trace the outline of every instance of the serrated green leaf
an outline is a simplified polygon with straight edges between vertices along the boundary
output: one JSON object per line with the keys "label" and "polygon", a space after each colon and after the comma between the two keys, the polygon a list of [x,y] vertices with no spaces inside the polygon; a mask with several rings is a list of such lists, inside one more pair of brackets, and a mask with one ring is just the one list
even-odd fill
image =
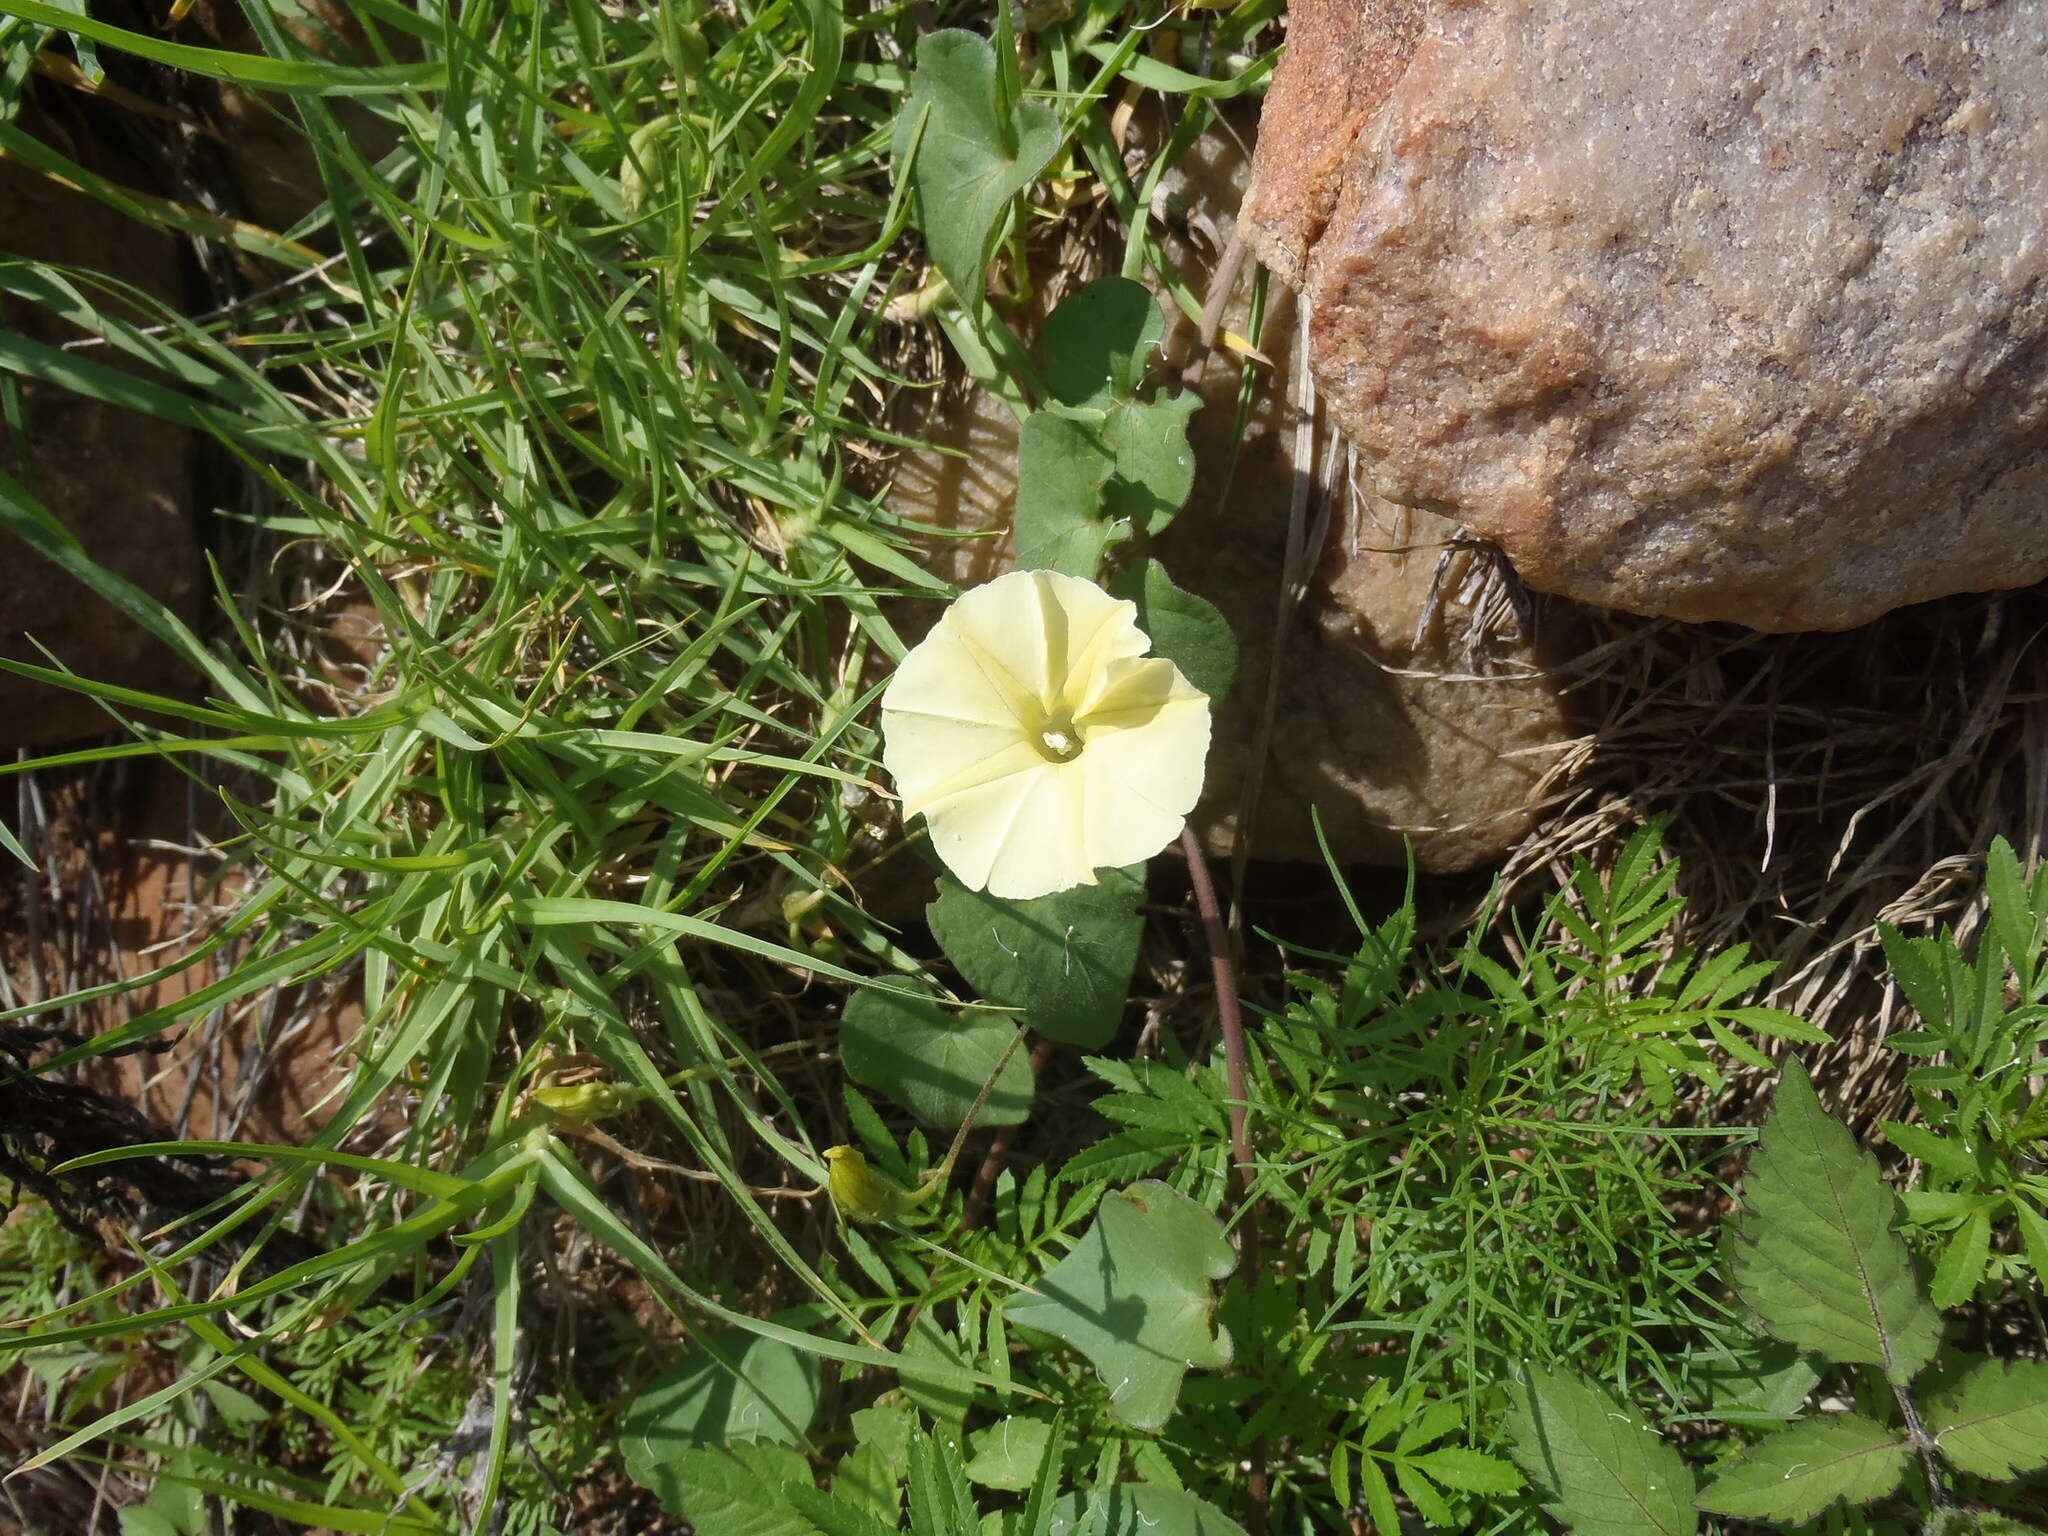
{"label": "serrated green leaf", "polygon": [[1972,1212],[1949,1240],[1936,1267],[1930,1286],[1930,1297],[1935,1307],[1945,1309],[1960,1305],[1972,1295],[1983,1278],[1989,1259],[1991,1221],[1988,1212],[1980,1207]]}
{"label": "serrated green leaf", "polygon": [[1170,659],[1188,681],[1218,705],[1228,695],[1236,677],[1239,649],[1228,623],[1214,605],[1174,584],[1159,561],[1148,560],[1141,571],[1130,573],[1111,588],[1116,595],[1137,602],[1140,626],[1152,640],[1152,653]]}
{"label": "serrated green leaf", "polygon": [[1929,1361],[1940,1339],[1940,1318],[1922,1292],[1904,1243],[1893,1230],[1896,1205],[1871,1156],[1859,1150],[1848,1130],[1823,1112],[1802,1065],[1788,1060],[1745,1185],[1744,1209],[1733,1247],[1735,1285],[1768,1329],[1779,1338],[1835,1362],[1878,1364],[1892,1380],[1903,1383]]}
{"label": "serrated green leaf", "polygon": [[1927,1406],[1923,1418],[1944,1456],[1960,1470],[1985,1478],[2008,1479],[2048,1465],[2048,1363],[1985,1360],[1934,1398]]}
{"label": "serrated green leaf", "polygon": [[1062,1180],[1075,1184],[1128,1182],[1142,1177],[1183,1151],[1189,1138],[1178,1132],[1131,1130],[1106,1136],[1078,1152],[1060,1171]]}
{"label": "serrated green leaf", "polygon": [[1467,1416],[1464,1407],[1456,1400],[1446,1399],[1431,1403],[1420,1412],[1407,1417],[1400,1427],[1394,1448],[1396,1456],[1406,1456],[1445,1434],[1453,1427],[1464,1422]]}
{"label": "serrated green leaf", "polygon": [[1961,1142],[1951,1139],[1925,1127],[1889,1121],[1880,1122],[1880,1128],[1894,1147],[1950,1178],[1972,1179],[1978,1173],[1975,1160]]}
{"label": "serrated green leaf", "polygon": [[1518,1491],[1525,1484],[1522,1476],[1510,1462],[1462,1447],[1444,1447],[1416,1458],[1416,1466],[1436,1482],[1461,1491],[1485,1494],[1503,1495]]}
{"label": "serrated green leaf", "polygon": [[1907,1190],[1898,1197],[1909,1219],[1917,1225],[1931,1226],[1961,1222],[1982,1204],[1982,1196],[1974,1192]]}
{"label": "serrated green leaf", "polygon": [[2048,893],[2048,879],[2037,875],[2035,884],[2028,881],[2012,845],[2002,836],[1995,838],[1986,856],[1985,879],[1990,928],[2021,978],[2037,970],[2043,958],[2042,911],[2038,904],[2041,893]]}
{"label": "serrated green leaf", "polygon": [[2024,1195],[2015,1197],[2012,1203],[2025,1252],[2039,1284],[2048,1290],[2048,1219],[2039,1214]]}
{"label": "serrated green leaf", "polygon": [[1949,996],[1943,981],[1947,946],[1937,940],[1909,937],[1887,924],[1879,923],[1878,931],[1893,979],[1923,1021],[1938,1032],[1949,1023]]}
{"label": "serrated green leaf", "polygon": [[1002,103],[995,50],[986,39],[960,29],[927,32],[919,41],[911,89],[894,128],[893,151],[899,179],[907,178],[915,192],[920,226],[937,266],[970,315],[980,306],[990,246],[1012,198],[1029,186],[1060,146],[1058,118],[1041,104],[1025,101]]}
{"label": "serrated green leaf", "polygon": [[819,1536],[819,1528],[794,1510],[785,1489],[812,1486],[808,1464],[801,1453],[786,1445],[751,1440],[726,1448],[686,1450],[665,1464],[663,1486],[655,1489],[666,1508],[689,1519],[704,1536]]}
{"label": "serrated green leaf", "polygon": [[1136,907],[1143,894],[1143,865],[1098,871],[1098,885],[1080,886],[1028,901],[1010,901],[967,889],[949,875],[940,876],[938,897],[926,909],[933,936],[971,984],[992,1003],[1022,1009],[1026,1024],[1053,1039],[1090,1048],[1108,1043],[1122,1018],[1143,926]]}
{"label": "serrated green leaf", "polygon": [[1069,1436],[1067,1414],[1059,1413],[1053,1420],[1051,1433],[1019,1519],[1019,1530],[1033,1536],[1046,1536],[1048,1514],[1054,1502],[1061,1482]]}
{"label": "serrated green leaf", "polygon": [[1415,1463],[1398,1461],[1393,1464],[1397,1484],[1425,1522],[1437,1528],[1448,1528],[1455,1523],[1453,1514],[1431,1481],[1420,1472]]}
{"label": "serrated green leaf", "polygon": [[1909,1444],[1899,1431],[1854,1414],[1836,1414],[1809,1420],[1773,1434],[1750,1449],[1702,1493],[1696,1503],[1701,1510],[1743,1518],[1803,1524],[1839,1500],[1860,1505],[1886,1496],[1897,1487],[1910,1457]]}
{"label": "serrated green leaf", "polygon": [[[898,1529],[894,1524],[886,1524],[862,1505],[848,1502],[834,1493],[826,1493],[812,1487],[785,1482],[781,1491],[794,1513],[810,1521],[825,1536],[895,1536]],[[719,1536],[718,1532],[699,1526],[700,1536]]]}
{"label": "serrated green leaf", "polygon": [[1545,1511],[1582,1536],[1692,1536],[1699,1524],[1691,1504],[1695,1481],[1677,1452],[1646,1425],[1632,1416],[1605,1390],[1565,1372],[1532,1368],[1515,1392],[1508,1423],[1511,1455],[1547,1496]]}
{"label": "serrated green leaf", "polygon": [[855,1449],[840,1461],[832,1480],[832,1493],[844,1502],[857,1504],[880,1517],[893,1530],[897,1523],[901,1500],[901,1485],[908,1472],[908,1444],[916,1428],[916,1414],[908,1405],[888,1402],[855,1411],[849,1420],[856,1439]]}
{"label": "serrated green leaf", "polygon": [[1010,1300],[1005,1311],[1009,1321],[1063,1338],[1091,1361],[1109,1391],[1112,1409],[1126,1424],[1156,1430],[1172,1414],[1186,1369],[1227,1365],[1233,1355],[1229,1333],[1215,1324],[1212,1282],[1229,1275],[1237,1259],[1216,1216],[1166,1184],[1146,1181],[1104,1196],[1092,1226],[1073,1251],[1036,1284],[1037,1296]]}
{"label": "serrated green leaf", "polygon": [[977,1522],[973,1498],[964,1472],[959,1431],[956,1426],[940,1426],[935,1434],[916,1437],[911,1441],[907,1496],[912,1536],[953,1536],[973,1528]]}
{"label": "serrated green leaf", "polygon": [[1110,1093],[1094,1100],[1092,1107],[1104,1117],[1135,1128],[1178,1132],[1183,1136],[1203,1123],[1207,1116],[1192,1114],[1183,1106],[1154,1098]]}
{"label": "serrated green leaf", "polygon": [[[960,1010],[891,993],[862,991],[847,1000],[839,1039],[847,1075],[907,1108],[922,1125],[944,1129],[958,1127],[1016,1036],[1017,1026],[1009,1016],[979,1009]],[[1019,1051],[1010,1055],[980,1114],[981,1124],[1014,1125],[1028,1119],[1034,1087],[1029,1059]]]}
{"label": "serrated green leaf", "polygon": [[[907,1374],[900,1378],[904,1393],[925,1412],[939,1431],[957,1437],[974,1400],[975,1392],[952,1382],[935,1381]],[[960,1366],[968,1364],[969,1354],[958,1339],[944,1329],[929,1310],[921,1311],[906,1333],[900,1352],[909,1359]]]}
{"label": "serrated green leaf", "polygon": [[1369,1513],[1376,1528],[1382,1532],[1399,1532],[1402,1528],[1398,1508],[1379,1462],[1371,1456],[1362,1456],[1359,1463],[1359,1475]]}
{"label": "serrated green leaf", "polygon": [[1243,1528],[1214,1506],[1182,1490],[1141,1482],[1112,1484],[1109,1488],[1086,1493],[1071,1493],[1052,1503],[1047,1529],[1054,1533],[1086,1531],[1087,1536],[1243,1536]]}

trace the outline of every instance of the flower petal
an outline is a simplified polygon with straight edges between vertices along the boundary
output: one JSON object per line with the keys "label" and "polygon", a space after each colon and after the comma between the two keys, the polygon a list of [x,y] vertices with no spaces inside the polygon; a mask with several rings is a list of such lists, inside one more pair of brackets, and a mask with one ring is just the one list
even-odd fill
{"label": "flower petal", "polygon": [[1101,666],[1116,659],[1143,655],[1149,643],[1135,622],[1136,605],[1113,598],[1093,582],[1050,571],[1017,571],[973,589],[957,600],[942,622],[973,655],[985,674],[1002,678],[1037,705],[1040,712],[1077,703],[1077,690]]}
{"label": "flower petal", "polygon": [[914,714],[885,714],[885,764],[896,782],[905,818],[927,811],[940,800],[1046,764],[1037,746],[1010,727],[993,727]]}
{"label": "flower petal", "polygon": [[1135,622],[1136,608],[1083,579],[1045,571],[1013,572],[963,594],[904,662],[882,698],[884,761],[904,800],[904,815],[925,815],[935,851],[963,884],[1009,899],[1030,899],[1080,884],[1094,884],[1096,868],[1139,863],[1176,837],[1200,790],[1210,734],[1209,703],[1166,659],[1144,657],[1150,642]]}
{"label": "flower petal", "polygon": [[1192,687],[1169,659],[1147,658],[1131,661],[1119,661],[1103,669],[1082,708],[1076,710],[1075,721],[1088,733],[1105,728],[1124,730],[1140,728],[1167,706],[1198,700],[1206,704],[1208,697]]}
{"label": "flower petal", "polygon": [[989,677],[943,620],[926,639],[907,654],[881,697],[883,715],[910,713],[995,727],[1023,728],[1014,705],[1015,689]]}
{"label": "flower petal", "polygon": [[1075,885],[1096,883],[1083,849],[1082,778],[1074,766],[1041,761],[1037,767],[955,793],[926,807],[933,849],[963,885],[1009,899],[1030,899]]}
{"label": "flower petal", "polygon": [[1150,857],[1177,837],[1202,788],[1211,724],[1208,699],[1185,684],[1169,663],[1160,662],[1181,690],[1165,700],[1091,716],[1083,753],[1076,763],[1086,775],[1085,847],[1088,860],[1095,867],[1128,865]]}
{"label": "flower petal", "polygon": [[885,766],[898,785],[906,816],[915,815],[938,797],[990,781],[1042,760],[1027,738],[1017,710],[1035,707],[1029,699],[1018,698],[1013,680],[991,678],[943,621],[906,657],[881,698]]}

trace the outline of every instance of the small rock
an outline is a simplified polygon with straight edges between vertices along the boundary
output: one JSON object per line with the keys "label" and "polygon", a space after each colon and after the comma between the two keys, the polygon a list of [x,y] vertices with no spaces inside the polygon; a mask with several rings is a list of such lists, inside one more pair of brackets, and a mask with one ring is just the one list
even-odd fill
{"label": "small rock", "polygon": [[[1219,712],[1202,811],[1208,840],[1220,853],[1235,846],[1239,795],[1259,738],[1259,698],[1272,675],[1276,702],[1254,847],[1259,857],[1320,862],[1313,810],[1338,860],[1402,866],[1411,843],[1418,867],[1435,874],[1460,872],[1496,862],[1519,844],[1533,827],[1547,777],[1576,734],[1559,678],[1544,664],[1567,653],[1579,632],[1564,612],[1547,613],[1540,637],[1511,612],[1488,613],[1503,591],[1484,551],[1464,545],[1444,520],[1356,493],[1334,520],[1322,564],[1273,670],[1274,615],[1285,541],[1248,535],[1239,525],[1223,536],[1213,518],[1190,517],[1167,532],[1160,553],[1178,580],[1218,604],[1239,638],[1242,652],[1238,687]],[[1284,512],[1268,528],[1284,534]]]}
{"label": "small rock", "polygon": [[1642,613],[1779,630],[1848,628],[1902,605],[1951,593],[2024,585],[2048,576],[2048,267],[2048,0],[1956,5],[1933,0],[1787,5],[1780,0],[1663,0],[1599,8],[1557,0],[1300,0],[1264,118],[1246,225],[1249,244],[1310,301],[1316,375],[1379,493],[1448,516],[1502,545],[1533,587]]}
{"label": "small rock", "polygon": [[[199,558],[190,509],[196,446],[186,428],[37,382],[22,383],[28,432],[17,440],[0,423],[0,454],[31,494],[69,529],[93,559],[191,620],[200,591]],[[0,561],[0,655],[45,666],[57,663],[83,675],[146,691],[176,690],[184,676],[166,648],[50,564],[14,545]],[[89,196],[57,185],[20,162],[0,159],[0,249],[11,255],[96,270],[171,304],[183,295],[178,250],[169,236],[142,227]],[[0,750],[39,747],[116,728],[102,707],[78,694],[0,672]],[[115,182],[136,186],[141,169],[90,132],[90,120],[55,120],[29,111],[21,121],[26,130],[59,145],[65,153]],[[59,347],[82,334],[44,308],[10,296],[0,301],[0,324],[32,341]],[[100,364],[121,365],[103,345],[78,354]]]}

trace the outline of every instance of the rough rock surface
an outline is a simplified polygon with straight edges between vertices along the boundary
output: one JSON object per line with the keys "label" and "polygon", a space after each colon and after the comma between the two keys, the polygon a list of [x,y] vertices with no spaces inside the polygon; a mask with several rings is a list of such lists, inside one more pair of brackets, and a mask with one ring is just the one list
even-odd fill
{"label": "rough rock surface", "polygon": [[[1539,671],[1536,647],[1523,637],[1481,638],[1473,609],[1477,556],[1447,548],[1453,525],[1361,494],[1339,496],[1321,566],[1285,634],[1254,851],[1262,858],[1320,859],[1309,809],[1314,806],[1340,859],[1402,864],[1409,834],[1422,867],[1443,872],[1495,861],[1527,833],[1541,780],[1572,731],[1556,682]],[[1214,602],[1230,621],[1243,650],[1237,687],[1218,713],[1207,788],[1195,819],[1218,852],[1233,847],[1241,792],[1259,736],[1261,707],[1272,658],[1293,482],[1295,342],[1292,301],[1278,289],[1258,343],[1273,365],[1258,393],[1227,502],[1221,482],[1234,438],[1239,371],[1227,352],[1211,358],[1190,432],[1198,466],[1194,497],[1156,550],[1176,580]],[[965,454],[911,453],[897,466],[890,509],[951,530],[983,531],[990,537],[929,539],[926,560],[962,585],[983,581],[1012,567],[1007,530],[1016,484],[1017,421],[998,400],[975,390],[936,398],[909,432]],[[1164,199],[1169,254],[1197,294],[1228,237],[1247,171],[1245,151],[1229,133],[1210,134],[1170,174]],[[1224,323],[1241,333],[1250,327],[1242,299]]]}
{"label": "rough rock surface", "polygon": [[2024,585],[2048,574],[2048,32],[2048,0],[1866,0],[1857,6],[1757,0],[1655,0],[1620,6],[1528,0],[1297,0],[1293,42],[1268,99],[1245,229],[1253,250],[1308,298],[1317,376],[1378,491],[1499,541],[1532,586],[1634,611],[1777,630],[1850,627],[1897,606],[1954,592]]}
{"label": "rough rock surface", "polygon": [[[185,428],[27,380],[23,387],[27,432],[19,442],[0,421],[0,456],[44,506],[64,523],[94,559],[191,618],[199,589],[199,558],[190,509],[195,445]],[[48,666],[50,654],[76,672],[143,690],[174,689],[180,677],[165,648],[52,567],[0,535],[0,654]],[[85,195],[54,184],[23,165],[0,159],[0,252],[99,271],[170,304],[182,298],[179,258],[175,243]],[[104,710],[81,696],[0,673],[0,750],[41,746],[114,728]],[[29,116],[24,125],[115,182],[135,186],[142,172],[83,125]],[[0,326],[53,347],[76,340],[79,332],[40,307],[9,296],[0,300]],[[112,362],[103,346],[82,354],[102,363]]]}

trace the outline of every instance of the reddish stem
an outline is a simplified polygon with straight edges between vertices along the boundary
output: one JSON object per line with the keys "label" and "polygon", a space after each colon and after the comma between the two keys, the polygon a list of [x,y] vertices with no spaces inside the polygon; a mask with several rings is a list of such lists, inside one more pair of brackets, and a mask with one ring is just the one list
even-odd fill
{"label": "reddish stem", "polygon": [[[1240,1268],[1248,1295],[1254,1290],[1262,1271],[1258,1215],[1252,1195],[1256,1180],[1247,1124],[1248,1055],[1230,940],[1203,851],[1192,828],[1183,826],[1182,843],[1188,862],[1191,881],[1210,956],[1221,1031],[1225,1047],[1229,1121],[1233,1158],[1244,1190],[1238,1213]],[[1248,1513],[1251,1536],[1266,1536],[1270,1493],[1265,1438],[1259,1436],[1248,1450],[1247,1489],[1251,1506]]]}
{"label": "reddish stem", "polygon": [[1248,1195],[1256,1179],[1247,1127],[1247,1051],[1229,939],[1205,857],[1191,827],[1183,827],[1182,842],[1209,952],[1225,1051],[1231,1145],[1240,1178]]}
{"label": "reddish stem", "polygon": [[[964,1232],[975,1228],[984,1214],[995,1183],[1021,1125],[1009,1124],[997,1129],[965,1202],[957,1231]],[[1030,1059],[1033,1082],[1041,1075],[1054,1047],[1054,1041],[1041,1037],[1033,1046]]]}

